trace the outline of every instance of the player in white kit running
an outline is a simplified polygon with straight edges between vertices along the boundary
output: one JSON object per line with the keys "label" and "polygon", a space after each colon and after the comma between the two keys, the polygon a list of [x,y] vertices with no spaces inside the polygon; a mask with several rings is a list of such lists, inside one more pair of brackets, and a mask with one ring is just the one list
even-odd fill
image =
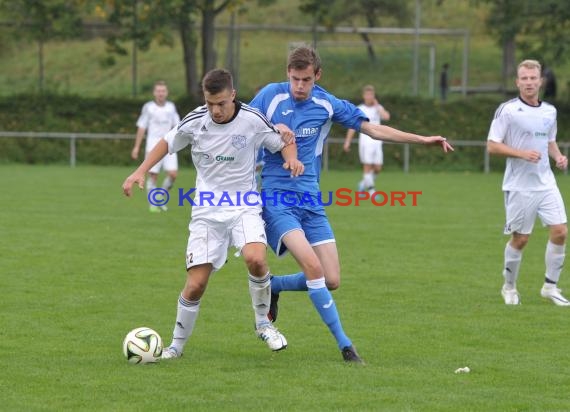
{"label": "player in white kit running", "polygon": [[273,325],[268,318],[271,290],[270,274],[266,259],[266,248],[267,242],[261,212],[262,199],[256,191],[255,162],[259,147],[263,146],[272,153],[281,151],[284,161],[283,167],[294,177],[303,172],[303,164],[297,160],[296,144],[286,145],[285,141],[294,142],[293,132],[281,134],[260,112],[236,100],[231,74],[227,70],[215,69],[205,75],[202,85],[206,105],[197,108],[191,112],[157,144],[138,169],[125,180],[122,188],[127,196],[131,195],[133,185],[137,184],[142,189],[146,172],[167,153],[174,153],[191,144],[192,159],[197,171],[196,188],[192,207],[186,256],[187,280],[178,300],[177,313],[172,342],[162,353],[163,360],[181,357],[185,345],[193,331],[198,314],[201,299],[206,289],[210,275],[221,268],[226,261],[228,248],[234,245],[243,257],[249,272],[249,290],[255,315],[256,334],[275,352],[288,346],[286,339]]}
{"label": "player in white kit running", "polygon": [[560,151],[556,142],[557,124],[557,111],[553,105],[539,100],[539,92],[541,84],[541,64],[534,60],[525,60],[518,65],[516,83],[520,96],[504,103],[497,109],[489,131],[487,147],[489,153],[507,157],[502,189],[504,193],[506,215],[505,234],[512,235],[504,250],[504,284],[501,291],[506,305],[520,305],[520,295],[516,287],[522,256],[522,251],[529,239],[537,216],[549,230],[549,239],[547,243],[545,255],[545,282],[541,290],[541,296],[550,300],[559,306],[570,306],[570,302],[564,297],[557,286],[565,258],[565,245],[567,234],[567,220],[564,203],[550,166],[549,157],[553,159],[558,169],[567,169],[568,159]]}
{"label": "player in white kit running", "polygon": [[[145,158],[162,137],[178,123],[180,119],[175,106],[172,102],[167,101],[168,93],[168,89],[165,81],[157,81],[154,85],[153,92],[154,100],[144,104],[140,115],[137,121],[137,131],[134,146],[132,150],[131,157],[136,160],[138,158],[141,144],[146,132],[146,139]],[[177,153],[172,154],[168,154],[149,170],[149,175],[146,184],[148,192],[156,188],[158,175],[162,168],[167,173],[161,187],[167,190],[171,189],[177,176],[178,164]],[[167,211],[166,205],[159,207],[150,204],[149,209],[152,212]]]}
{"label": "player in white kit running", "polygon": [[[376,191],[375,186],[376,177],[381,170],[383,165],[383,158],[382,141],[373,139],[369,136],[361,132],[359,135],[359,155],[360,161],[363,166],[363,178],[359,183],[358,190],[362,191],[366,190],[372,193]],[[370,85],[365,85],[362,92],[363,102],[358,107],[367,116],[371,124],[379,124],[390,119],[390,114],[378,101],[375,94],[374,86]],[[349,152],[350,148],[351,142],[356,132],[354,129],[348,129],[345,140],[344,147],[344,152]]]}

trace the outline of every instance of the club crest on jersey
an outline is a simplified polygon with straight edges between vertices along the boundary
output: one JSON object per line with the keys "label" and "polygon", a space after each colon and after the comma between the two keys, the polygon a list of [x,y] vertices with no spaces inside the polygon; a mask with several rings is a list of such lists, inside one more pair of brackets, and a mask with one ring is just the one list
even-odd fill
{"label": "club crest on jersey", "polygon": [[238,150],[244,149],[247,145],[246,137],[243,135],[233,135],[232,137],[231,135],[232,145]]}
{"label": "club crest on jersey", "polygon": [[548,130],[553,125],[554,121],[553,119],[549,118],[543,118],[543,124]]}

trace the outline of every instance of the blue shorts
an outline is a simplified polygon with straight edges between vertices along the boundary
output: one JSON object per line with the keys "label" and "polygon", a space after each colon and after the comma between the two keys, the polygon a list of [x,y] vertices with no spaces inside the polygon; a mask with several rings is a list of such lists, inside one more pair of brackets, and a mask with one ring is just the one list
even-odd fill
{"label": "blue shorts", "polygon": [[263,219],[266,225],[266,232],[268,243],[277,256],[282,256],[288,251],[282,240],[284,235],[293,230],[299,229],[303,231],[307,240],[312,246],[335,241],[333,232],[325,212],[324,207],[320,205],[300,206],[293,206],[281,203],[266,202],[263,208]]}

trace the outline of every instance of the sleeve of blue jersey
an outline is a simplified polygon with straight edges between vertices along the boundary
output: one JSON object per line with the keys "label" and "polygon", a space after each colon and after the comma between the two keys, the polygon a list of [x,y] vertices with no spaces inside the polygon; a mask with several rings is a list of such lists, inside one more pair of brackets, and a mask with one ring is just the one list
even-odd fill
{"label": "sleeve of blue jersey", "polygon": [[259,110],[263,113],[265,114],[266,113],[265,109],[265,97],[270,91],[272,84],[269,84],[262,88],[255,96],[248,105]]}
{"label": "sleeve of blue jersey", "polygon": [[335,98],[333,98],[331,102],[333,106],[334,113],[332,118],[333,122],[338,123],[349,129],[354,129],[360,132],[361,123],[364,121],[369,121],[366,115],[357,107],[352,103],[346,100]]}

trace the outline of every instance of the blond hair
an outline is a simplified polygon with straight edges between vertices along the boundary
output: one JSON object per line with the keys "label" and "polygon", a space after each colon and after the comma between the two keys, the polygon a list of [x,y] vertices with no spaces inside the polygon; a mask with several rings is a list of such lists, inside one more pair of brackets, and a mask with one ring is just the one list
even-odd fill
{"label": "blond hair", "polygon": [[375,93],[375,89],[374,86],[370,85],[366,85],[362,88],[362,92],[364,93],[367,92],[371,92]]}
{"label": "blond hair", "polygon": [[527,59],[521,62],[520,62],[517,68],[517,74],[518,76],[519,69],[522,67],[529,69],[538,69],[539,72],[541,72],[541,65],[538,60]]}

